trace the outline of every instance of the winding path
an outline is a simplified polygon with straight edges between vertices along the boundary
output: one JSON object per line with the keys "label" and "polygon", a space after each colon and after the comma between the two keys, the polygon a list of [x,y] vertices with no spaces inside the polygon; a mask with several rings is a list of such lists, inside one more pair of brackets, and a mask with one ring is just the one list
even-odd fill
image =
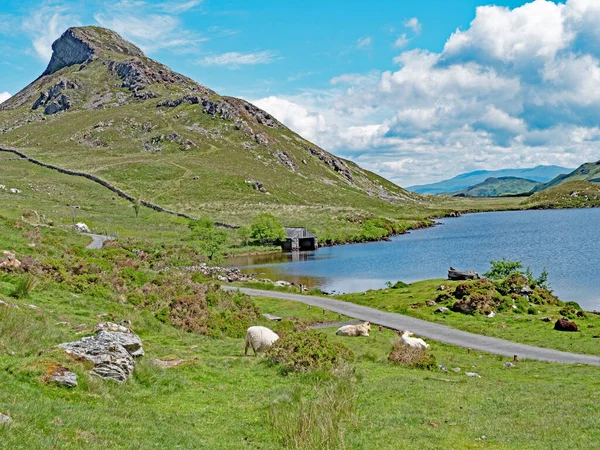
{"label": "winding path", "polygon": [[385,312],[372,308],[330,298],[311,296],[273,291],[223,286],[222,289],[232,291],[239,290],[244,293],[253,296],[260,296],[295,301],[321,308],[351,317],[363,320],[395,330],[409,330],[420,336],[444,343],[510,357],[517,354],[520,359],[525,359],[572,364],[582,364],[600,366],[600,356],[584,355],[536,347],[495,338],[462,331],[443,325],[418,319],[395,313]]}
{"label": "winding path", "polygon": [[88,233],[86,233],[86,235],[91,237],[92,238],[92,242],[86,247],[88,249],[92,249],[97,250],[102,249],[105,241],[113,239],[111,237],[107,236]]}

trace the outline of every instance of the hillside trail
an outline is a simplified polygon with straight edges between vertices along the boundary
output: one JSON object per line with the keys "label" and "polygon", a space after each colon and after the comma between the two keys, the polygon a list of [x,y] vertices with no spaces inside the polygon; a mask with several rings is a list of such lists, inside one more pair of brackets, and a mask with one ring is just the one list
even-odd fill
{"label": "hillside trail", "polygon": [[447,344],[486,352],[512,358],[515,354],[520,359],[524,359],[571,364],[580,364],[600,366],[600,357],[566,352],[527,345],[462,331],[443,325],[395,313],[381,311],[374,308],[355,304],[331,298],[304,295],[274,291],[223,286],[222,289],[230,291],[238,290],[248,295],[295,301],[320,308],[350,317],[370,322],[396,331],[409,330],[419,336]]}

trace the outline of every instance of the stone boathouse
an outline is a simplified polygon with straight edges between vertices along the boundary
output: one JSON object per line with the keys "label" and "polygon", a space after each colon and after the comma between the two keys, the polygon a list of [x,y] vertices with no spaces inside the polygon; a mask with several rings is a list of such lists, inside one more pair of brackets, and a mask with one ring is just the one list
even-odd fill
{"label": "stone boathouse", "polygon": [[287,237],[285,242],[282,247],[284,251],[310,251],[318,249],[318,240],[317,236],[309,231],[305,228],[297,227],[285,227]]}

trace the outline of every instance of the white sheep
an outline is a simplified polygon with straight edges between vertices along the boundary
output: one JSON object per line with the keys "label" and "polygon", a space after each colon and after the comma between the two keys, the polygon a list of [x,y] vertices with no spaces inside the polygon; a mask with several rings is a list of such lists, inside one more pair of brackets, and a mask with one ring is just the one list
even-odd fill
{"label": "white sheep", "polygon": [[426,343],[423,339],[412,337],[410,337],[415,335],[409,331],[404,331],[400,338],[404,345],[407,345],[413,348],[426,349],[430,349],[430,345]]}
{"label": "white sheep", "polygon": [[78,232],[85,233],[90,233],[90,229],[89,228],[85,223],[81,222],[77,223],[76,223],[75,227]]}
{"label": "white sheep", "polygon": [[347,325],[343,326],[336,331],[336,335],[353,337],[360,336],[369,336],[370,326],[372,324],[368,321],[361,324],[355,325]]}
{"label": "white sheep", "polygon": [[259,353],[265,351],[272,346],[273,343],[279,339],[279,336],[269,328],[261,326],[253,326],[248,328],[246,334],[244,355],[247,356],[249,347],[253,349],[255,357]]}

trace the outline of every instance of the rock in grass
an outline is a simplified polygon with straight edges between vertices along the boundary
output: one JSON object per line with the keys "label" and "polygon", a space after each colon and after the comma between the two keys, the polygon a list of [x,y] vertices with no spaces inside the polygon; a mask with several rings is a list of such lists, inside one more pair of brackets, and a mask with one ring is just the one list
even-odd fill
{"label": "rock in grass", "polygon": [[132,375],[135,365],[134,357],[144,356],[141,339],[132,332],[105,331],[106,327],[99,327],[100,329],[95,336],[82,338],[78,341],[60,344],[59,347],[65,349],[67,353],[75,357],[94,362],[94,367],[90,372],[101,378],[116,381],[120,383],[127,381]]}
{"label": "rock in grass", "polygon": [[512,368],[517,367],[511,362],[505,362],[504,365],[504,367],[509,369]]}
{"label": "rock in grass", "polygon": [[64,368],[59,368],[50,375],[50,380],[57,384],[57,385],[66,387],[71,388],[75,387],[78,385],[77,381],[78,377],[75,373],[68,370]]}
{"label": "rock in grass", "polygon": [[565,318],[559,318],[555,324],[554,329],[558,331],[575,332],[579,331],[578,330],[578,326],[576,323],[569,320]]}
{"label": "rock in grass", "polygon": [[7,415],[0,413],[0,425],[6,424],[7,423],[12,422],[12,418]]}
{"label": "rock in grass", "polygon": [[436,312],[434,313],[444,313],[444,314],[449,312],[450,311],[449,308],[445,307],[440,307],[434,311]]}
{"label": "rock in grass", "polygon": [[478,374],[473,372],[466,372],[465,374],[469,377],[477,378],[481,378],[482,377]]}

